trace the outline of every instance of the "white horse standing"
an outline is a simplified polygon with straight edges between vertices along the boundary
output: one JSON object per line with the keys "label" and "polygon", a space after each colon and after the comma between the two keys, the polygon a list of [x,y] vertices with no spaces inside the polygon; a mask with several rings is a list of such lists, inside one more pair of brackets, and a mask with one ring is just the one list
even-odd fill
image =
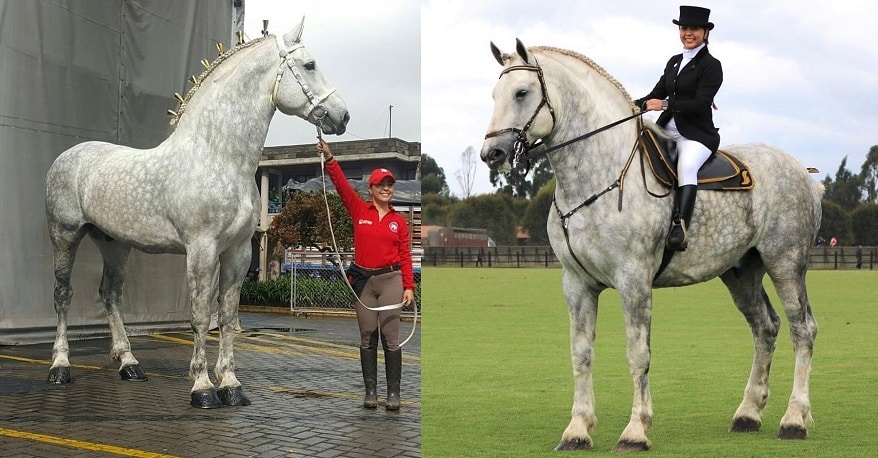
{"label": "white horse standing", "polygon": [[[757,186],[750,192],[701,192],[691,223],[689,249],[675,256],[657,278],[672,209],[671,199],[657,200],[646,191],[663,189],[649,170],[640,184],[642,162],[634,161],[629,173],[639,179],[622,191],[613,186],[627,162],[639,133],[633,120],[547,154],[557,179],[555,201],[547,222],[552,247],[563,265],[562,285],[569,306],[574,388],[572,418],[556,450],[590,449],[593,444],[589,433],[596,423],[592,375],[593,350],[599,293],[606,288],[616,288],[621,296],[627,335],[627,357],[634,385],[632,413],[614,451],[646,451],[651,445],[646,434],[654,416],[648,382],[653,288],[689,285],[719,276],[730,291],[735,304],[749,323],[755,344],[755,355],[743,399],[733,417],[730,431],[753,431],[761,428],[761,413],[769,397],[769,372],[780,322],[761,283],[766,272],[773,282],[788,319],[795,355],[793,389],[777,436],[782,439],[805,439],[810,418],[809,381],[813,344],[818,330],[807,296],[805,282],[808,250],[821,221],[820,193],[804,167],[784,152],[761,143],[723,147],[748,165]],[[495,107],[480,157],[493,169],[503,165],[517,149],[541,139],[548,148],[632,114],[633,104],[625,90],[597,64],[574,52],[544,47],[528,49],[518,40],[516,54],[503,54],[491,43],[495,58],[505,68],[493,92]]]}
{"label": "white horse standing", "polygon": [[[250,240],[257,226],[260,204],[254,177],[271,120],[276,109],[314,123],[330,134],[343,134],[350,116],[344,102],[316,68],[316,63],[300,42],[304,20],[284,37],[271,36],[241,44],[218,57],[200,77],[191,80],[195,85],[175,113],[176,130],[156,148],[142,150],[101,142],[85,142],[63,152],[47,173],[47,211],[49,232],[54,248],[55,293],[53,302],[59,319],[48,382],[65,383],[71,382],[67,330],[67,313],[72,296],[71,273],[78,245],[87,233],[100,250],[104,263],[100,292],[112,335],[111,357],[121,362],[120,375],[127,380],[147,380],[132,352],[119,311],[129,254],[132,247],[145,252],[185,254],[194,345],[190,369],[192,406],[205,408],[249,404],[235,373],[233,346],[240,291],[252,256]],[[210,305],[218,302],[219,352],[214,372],[220,387],[218,391],[208,377],[205,342],[210,320]]]}

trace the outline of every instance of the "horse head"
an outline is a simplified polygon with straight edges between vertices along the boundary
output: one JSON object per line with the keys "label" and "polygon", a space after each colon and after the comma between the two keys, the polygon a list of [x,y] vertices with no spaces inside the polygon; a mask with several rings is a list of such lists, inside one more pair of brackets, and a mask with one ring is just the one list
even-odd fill
{"label": "horse head", "polygon": [[494,110],[480,155],[482,160],[492,169],[496,169],[508,162],[511,164],[517,156],[529,149],[538,140],[548,135],[554,129],[555,115],[549,97],[542,69],[533,54],[517,38],[515,54],[502,53],[492,41],[490,45],[494,57],[503,68],[498,81],[493,90]]}
{"label": "horse head", "polygon": [[345,104],[334,88],[326,81],[315,60],[305,48],[301,41],[304,20],[304,16],[299,25],[281,37],[276,36],[281,61],[272,95],[272,100],[276,107],[284,114],[297,116],[317,126],[325,133],[341,135],[345,132],[350,116]]}

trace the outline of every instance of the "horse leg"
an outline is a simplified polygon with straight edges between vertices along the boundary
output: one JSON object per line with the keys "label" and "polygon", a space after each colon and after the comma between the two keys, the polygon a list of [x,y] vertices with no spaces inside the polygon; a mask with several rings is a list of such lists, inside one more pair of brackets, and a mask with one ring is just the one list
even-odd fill
{"label": "horse leg", "polygon": [[651,354],[650,345],[652,292],[650,284],[630,283],[632,284],[616,286],[620,293],[625,320],[627,341],[627,356],[630,372],[633,380],[634,392],[631,416],[613,451],[620,452],[645,451],[652,447],[646,433],[651,425],[653,417],[652,402],[648,379]]}
{"label": "horse leg", "polygon": [[[805,267],[801,266],[793,275],[786,277],[776,276],[769,272],[778,294],[782,302],[789,324],[795,358],[794,381],[787,409],[781,420],[778,439],[805,439],[807,435],[807,424],[813,423],[809,395],[809,382],[814,341],[818,331],[818,326],[813,316],[805,285]],[[799,259],[808,259],[806,254]]]}
{"label": "horse leg", "polygon": [[765,274],[765,268],[759,255],[754,251],[746,255],[735,268],[731,269],[720,276],[730,293],[736,306],[746,319],[750,327],[754,342],[754,356],[750,374],[741,403],[734,414],[729,432],[746,432],[757,431],[762,427],[761,414],[768,401],[770,392],[769,379],[776,339],[779,330],[780,318],[773,308],[763,286],[762,280]]}
{"label": "horse leg", "polygon": [[594,290],[583,284],[581,278],[565,269],[563,276],[563,287],[568,305],[570,324],[570,341],[574,383],[574,395],[571,420],[564,432],[560,443],[555,447],[554,451],[583,450],[591,449],[593,445],[590,432],[597,422],[593,387],[592,370],[598,299],[600,291]]}
{"label": "horse leg", "polygon": [[91,238],[100,250],[104,262],[102,279],[99,291],[106,313],[112,337],[110,356],[115,360],[120,362],[119,374],[123,380],[136,381],[144,381],[148,379],[131,351],[130,344],[119,309],[122,301],[124,281],[126,277],[130,246],[108,238],[103,232],[93,229],[90,233]]}
{"label": "horse leg", "polygon": [[85,235],[85,229],[81,226],[74,229],[62,228],[60,223],[50,221],[49,227],[51,239],[54,247],[53,258],[55,280],[54,295],[54,306],[58,319],[56,337],[52,352],[52,362],[47,382],[58,384],[70,383],[72,379],[69,360],[69,347],[67,335],[67,324],[68,312],[73,293],[71,278],[73,266],[79,244]]}
{"label": "horse leg", "polygon": [[217,408],[223,406],[209,377],[207,369],[206,350],[206,338],[210,323],[210,305],[216,302],[219,271],[219,262],[214,244],[210,242],[187,246],[187,272],[191,311],[190,317],[193,334],[193,355],[190,364],[190,377],[194,382],[191,392],[191,406],[201,408]]}
{"label": "horse leg", "polygon": [[236,379],[233,347],[235,334],[238,327],[238,312],[241,288],[253,255],[249,238],[243,242],[230,248],[220,256],[219,301],[218,321],[220,334],[219,353],[215,369],[215,373],[219,384],[218,395],[224,405],[233,406],[241,406],[250,405],[250,401],[243,392],[240,382]]}

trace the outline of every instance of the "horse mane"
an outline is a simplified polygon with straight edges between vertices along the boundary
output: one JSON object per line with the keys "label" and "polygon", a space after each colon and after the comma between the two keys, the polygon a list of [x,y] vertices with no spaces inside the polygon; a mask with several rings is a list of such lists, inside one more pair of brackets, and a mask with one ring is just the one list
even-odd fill
{"label": "horse mane", "polygon": [[[274,39],[274,36],[271,35],[244,42],[222,53],[216,58],[209,65],[205,64],[206,59],[202,61],[206,68],[198,77],[192,76],[189,81],[193,83],[193,85],[186,94],[184,98],[179,97],[179,94],[174,94],[180,102],[176,111],[172,110],[167,110],[170,117],[170,124],[176,126],[183,115],[186,107],[191,99],[207,78],[215,69],[233,55],[240,51],[260,43],[269,38]],[[218,42],[218,48],[221,49],[221,44]]]}
{"label": "horse mane", "polygon": [[548,52],[553,52],[577,59],[584,63],[610,82],[621,92],[633,107],[633,100],[624,87],[618,80],[608,73],[605,69],[588,57],[577,52],[560,48],[545,46],[537,46],[530,48],[531,52],[537,51]]}

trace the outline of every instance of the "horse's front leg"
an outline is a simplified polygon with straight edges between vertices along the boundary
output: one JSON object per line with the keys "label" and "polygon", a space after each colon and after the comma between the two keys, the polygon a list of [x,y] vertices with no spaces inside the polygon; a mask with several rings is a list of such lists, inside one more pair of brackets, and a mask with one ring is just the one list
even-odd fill
{"label": "horse's front leg", "polygon": [[120,362],[119,374],[123,380],[136,381],[147,381],[148,379],[131,351],[130,344],[119,309],[122,302],[123,289],[131,247],[114,240],[110,240],[102,233],[97,231],[92,233],[92,239],[99,249],[103,258],[103,274],[99,291],[105,309],[112,338],[110,354],[113,359]]}
{"label": "horse's front leg", "polygon": [[209,377],[207,369],[206,350],[206,338],[210,323],[210,304],[216,303],[219,272],[219,260],[214,246],[210,243],[187,246],[187,271],[191,311],[190,317],[193,334],[193,354],[190,366],[190,377],[194,382],[191,392],[191,406],[202,408],[217,408],[223,406]]}
{"label": "horse's front leg", "polygon": [[591,449],[593,445],[590,432],[597,422],[593,387],[592,370],[598,299],[600,291],[592,289],[583,283],[581,278],[565,269],[562,282],[565,295],[568,303],[570,323],[570,340],[574,382],[574,398],[571,421],[563,433],[561,441],[556,447],[554,451],[581,450]]}
{"label": "horse's front leg", "polygon": [[653,415],[651,395],[648,381],[651,353],[650,344],[652,295],[651,285],[633,284],[619,287],[625,319],[627,342],[627,357],[634,388],[633,404],[630,419],[613,450],[622,452],[647,450],[652,446],[646,434],[652,422]]}
{"label": "horse's front leg", "polygon": [[240,383],[236,377],[233,344],[238,325],[238,312],[240,297],[240,290],[252,257],[252,250],[249,237],[241,243],[228,249],[221,257],[219,292],[220,303],[218,316],[220,335],[219,351],[215,371],[219,385],[218,394],[223,404],[230,406],[243,406],[251,403],[244,393]]}

